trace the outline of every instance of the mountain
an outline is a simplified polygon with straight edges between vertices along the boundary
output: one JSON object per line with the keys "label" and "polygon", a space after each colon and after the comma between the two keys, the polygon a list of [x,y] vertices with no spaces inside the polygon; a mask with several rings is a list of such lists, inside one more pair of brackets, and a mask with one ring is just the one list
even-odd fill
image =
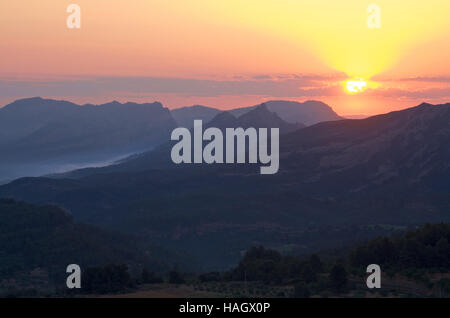
{"label": "mountain", "polygon": [[264,127],[271,128],[275,127],[280,129],[280,134],[283,134],[297,130],[305,127],[305,125],[300,122],[292,123],[285,120],[280,117],[277,112],[270,110],[267,104],[263,103],[246,113],[238,117],[239,126],[237,127],[242,127],[246,128],[251,127]]}
{"label": "mountain", "polygon": [[[169,111],[159,103],[143,104],[128,103],[122,104],[115,102],[99,105],[85,105],[81,106],[68,102],[37,98],[29,98],[16,101],[0,109],[0,150],[2,154],[0,161],[0,174],[3,179],[26,175],[34,175],[38,173],[47,173],[58,167],[66,165],[91,164],[111,160],[115,158],[133,153],[150,149],[170,138],[170,133],[176,124]],[[50,167],[45,171],[46,166]]]}
{"label": "mountain", "polygon": [[343,118],[348,119],[364,119],[369,117],[371,116],[361,114],[359,115],[349,115],[343,116]]}
{"label": "mountain", "polygon": [[195,106],[184,107],[176,109],[171,110],[171,114],[177,123],[180,127],[192,128],[194,120],[201,120],[204,122],[208,122],[213,119],[214,115],[215,116],[222,111],[214,108],[198,105],[193,105]]}
{"label": "mountain", "polygon": [[300,123],[292,124],[285,121],[279,117],[277,113],[269,111],[268,106],[264,103],[235,118],[232,112],[222,112],[215,116],[206,126],[211,127],[215,127],[223,129],[230,128],[236,128],[241,127],[245,129],[250,127],[259,128],[280,128],[280,134],[291,132],[305,127],[306,126]]}
{"label": "mountain", "polygon": [[[270,112],[265,104],[261,104],[240,116],[236,117],[229,111],[220,112],[209,122],[203,123],[204,129],[211,127],[215,127],[224,131],[227,128],[237,128],[241,127],[245,129],[250,127],[259,128],[280,128],[280,134],[285,134],[306,127],[300,123],[294,124],[288,123],[281,119],[276,113]],[[100,173],[107,173],[112,171],[116,172],[121,171],[133,171],[146,170],[150,167],[154,169],[159,169],[172,166],[172,162],[170,158],[170,150],[176,142],[171,141],[161,145],[154,150],[131,156],[115,164],[104,167],[88,168],[72,171],[52,176],[60,178],[68,177],[72,178],[77,177]]]}
{"label": "mountain", "polygon": [[[335,113],[331,107],[324,103],[319,101],[307,101],[302,103],[291,101],[269,101],[264,103],[269,111],[275,113],[283,120],[292,124],[299,124],[309,126],[320,122],[338,120],[343,119]],[[200,119],[206,122],[211,120],[222,111],[209,107],[196,105],[196,106],[184,107],[172,110],[172,115],[179,125],[183,127],[192,128],[194,119]],[[229,111],[234,117],[239,117],[258,107],[259,105],[254,106],[230,109]]]}
{"label": "mountain", "polygon": [[[192,128],[194,119],[201,119],[206,123],[214,119],[222,111],[209,107],[196,105],[170,111],[157,102],[141,104],[112,102],[100,105],[87,104],[82,106],[69,102],[36,97],[18,100],[0,109],[0,150],[3,154],[0,158],[0,184],[16,178],[26,176],[37,176],[52,173],[59,173],[86,167],[100,167],[110,165],[131,155],[152,149],[170,139],[170,133],[175,127],[182,126]],[[303,122],[307,125],[320,121],[340,119],[329,106],[320,102],[310,101],[303,103],[280,101],[271,101],[266,103],[267,111],[258,118],[256,113],[251,113],[260,105],[231,110],[230,114],[237,118],[242,117],[238,125],[248,127],[256,122],[266,127],[269,123],[278,125],[282,133],[303,127]]]}
{"label": "mountain", "polygon": [[[288,133],[280,136],[280,171],[274,175],[259,175],[259,165],[173,165],[170,160],[170,147],[161,147],[143,156],[138,156],[118,165],[60,179],[44,178],[24,178],[0,187],[0,195],[37,203],[51,202],[69,210],[76,220],[143,236],[153,242],[175,250],[189,250],[193,258],[212,268],[232,266],[240,257],[241,251],[258,244],[283,250],[294,250],[306,253],[322,248],[338,247],[368,235],[375,229],[385,230],[431,222],[450,221],[450,104],[436,105],[423,104],[412,108],[359,120],[343,120],[324,122]],[[222,114],[226,120],[234,120],[227,114]]]}
{"label": "mountain", "polygon": [[337,178],[347,186],[342,187],[343,183],[335,184],[339,191],[360,191],[364,188],[386,184],[401,184],[405,187],[411,187],[418,184],[423,186],[442,185],[446,190],[450,184],[445,178],[450,172],[450,125],[450,104],[436,106],[424,103],[416,107],[360,120],[346,120],[322,123],[286,136],[281,146],[281,156],[286,156],[284,168],[288,171],[295,171],[297,175],[301,174],[301,179],[308,182],[323,181],[327,178]]}
{"label": "mountain", "polygon": [[[269,111],[277,113],[280,118],[289,123],[300,123],[309,126],[320,122],[338,120],[343,119],[335,113],[331,107],[324,103],[319,101],[307,101],[302,103],[290,101],[269,101],[265,103]],[[232,114],[239,117],[257,106],[250,107],[240,108],[231,111]]]}

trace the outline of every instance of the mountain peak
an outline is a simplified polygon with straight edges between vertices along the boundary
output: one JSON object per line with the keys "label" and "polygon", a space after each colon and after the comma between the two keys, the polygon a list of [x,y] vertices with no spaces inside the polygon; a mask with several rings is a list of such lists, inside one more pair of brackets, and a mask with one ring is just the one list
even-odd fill
{"label": "mountain peak", "polygon": [[[343,119],[336,114],[330,106],[322,102],[312,100],[300,103],[295,101],[275,100],[263,102],[265,108],[270,112],[276,113],[280,118],[286,122],[293,124],[301,123],[307,125],[307,126],[315,124],[319,122],[338,120]],[[260,107],[263,104],[255,106],[235,109],[230,112],[238,116]]]}
{"label": "mountain peak", "polygon": [[422,102],[421,104],[416,107],[426,107],[435,106],[431,104],[426,102]]}
{"label": "mountain peak", "polygon": [[44,99],[42,97],[38,96],[34,97],[26,98],[16,100],[15,102],[28,102],[43,101]]}
{"label": "mountain peak", "polygon": [[26,98],[18,99],[7,105],[5,107],[9,106],[18,105],[34,105],[37,103],[41,103],[45,101],[49,101],[51,100],[46,100],[41,97],[29,97],[31,98]]}
{"label": "mountain peak", "polygon": [[227,111],[223,111],[216,115],[208,124],[209,127],[226,128],[228,128],[235,127],[237,123],[237,118]]}

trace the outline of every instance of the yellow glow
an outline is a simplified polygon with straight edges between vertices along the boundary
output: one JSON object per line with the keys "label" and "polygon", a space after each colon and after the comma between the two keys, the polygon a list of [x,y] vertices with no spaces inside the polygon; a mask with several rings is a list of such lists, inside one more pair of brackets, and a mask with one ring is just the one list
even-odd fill
{"label": "yellow glow", "polygon": [[352,94],[361,92],[367,88],[367,83],[363,80],[348,80],[346,83],[346,88],[349,93],[353,93]]}
{"label": "yellow glow", "polygon": [[400,65],[394,74],[447,74],[450,68],[448,57],[448,35],[450,31],[450,0],[375,0],[381,9],[381,29],[368,29],[366,8],[372,1],[350,0],[245,0],[210,1],[200,0],[114,0],[76,0],[82,10],[82,30],[75,31],[66,29],[66,7],[70,2],[51,0],[0,0],[0,29],[2,33],[0,68],[1,72],[8,73],[99,74],[134,75],[196,76],[200,74],[285,73],[326,73],[333,69],[346,73],[349,77],[367,79]]}
{"label": "yellow glow", "polygon": [[[450,30],[448,15],[450,11],[450,0],[430,0],[425,2],[420,0],[377,0],[376,4],[381,8],[381,29],[371,29],[367,27],[367,7],[371,2],[356,0],[337,1],[333,0],[298,1],[263,0],[247,0],[244,5],[242,0],[210,1],[192,0],[199,7],[210,6],[216,13],[204,18],[214,18],[217,23],[228,25],[229,23],[279,37],[302,46],[313,52],[327,65],[352,77],[360,77],[368,79],[393,67],[406,56],[412,53],[417,54],[416,47],[433,39],[440,38],[441,45],[445,45],[445,36]],[[407,73],[417,71],[414,64],[400,71]],[[428,72],[441,72],[434,65]],[[292,67],[297,70],[297,65],[293,62]],[[445,62],[448,70],[449,62]]]}

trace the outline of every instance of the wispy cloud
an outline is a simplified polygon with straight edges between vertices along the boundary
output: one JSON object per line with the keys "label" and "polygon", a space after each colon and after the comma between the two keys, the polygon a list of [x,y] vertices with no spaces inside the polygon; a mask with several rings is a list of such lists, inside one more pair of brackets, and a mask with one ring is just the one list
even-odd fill
{"label": "wispy cloud", "polygon": [[136,77],[103,77],[69,80],[65,79],[59,80],[10,80],[6,79],[0,81],[0,96],[5,97],[36,96],[64,96],[81,97],[107,95],[116,92],[129,92],[133,94],[174,94],[190,96],[209,97],[217,96],[260,95],[279,97],[323,96],[329,94],[333,94],[335,89],[333,82],[341,76],[337,75],[327,76],[309,75],[258,75],[249,77],[240,76],[239,79],[227,80],[193,79],[189,78]]}
{"label": "wispy cloud", "polygon": [[4,104],[20,98],[38,96],[50,98],[59,98],[82,102],[106,101],[116,99],[124,101],[148,100],[159,100],[169,107],[177,107],[195,103],[212,104],[221,107],[225,107],[272,99],[290,99],[294,100],[317,99],[331,102],[334,106],[344,108],[358,98],[363,105],[367,104],[368,99],[378,101],[380,105],[385,104],[396,105],[395,100],[401,103],[407,100],[410,105],[418,104],[423,101],[448,101],[450,97],[450,77],[422,77],[390,79],[386,78],[373,79],[381,85],[375,89],[369,89],[355,96],[347,96],[343,83],[347,78],[345,74],[337,73],[323,75],[317,74],[275,74],[237,75],[223,79],[212,78],[205,79],[189,78],[141,77],[120,77],[116,76],[106,77],[40,78],[19,79],[11,78],[0,79],[0,101]]}

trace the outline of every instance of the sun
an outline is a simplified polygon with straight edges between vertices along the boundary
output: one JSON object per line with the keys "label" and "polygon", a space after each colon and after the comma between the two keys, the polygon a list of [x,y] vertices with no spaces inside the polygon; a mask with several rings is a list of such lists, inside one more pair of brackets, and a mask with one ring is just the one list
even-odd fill
{"label": "sun", "polygon": [[359,93],[363,91],[367,88],[367,82],[361,79],[357,79],[359,80],[348,80],[346,83],[346,89],[350,94],[354,94]]}

